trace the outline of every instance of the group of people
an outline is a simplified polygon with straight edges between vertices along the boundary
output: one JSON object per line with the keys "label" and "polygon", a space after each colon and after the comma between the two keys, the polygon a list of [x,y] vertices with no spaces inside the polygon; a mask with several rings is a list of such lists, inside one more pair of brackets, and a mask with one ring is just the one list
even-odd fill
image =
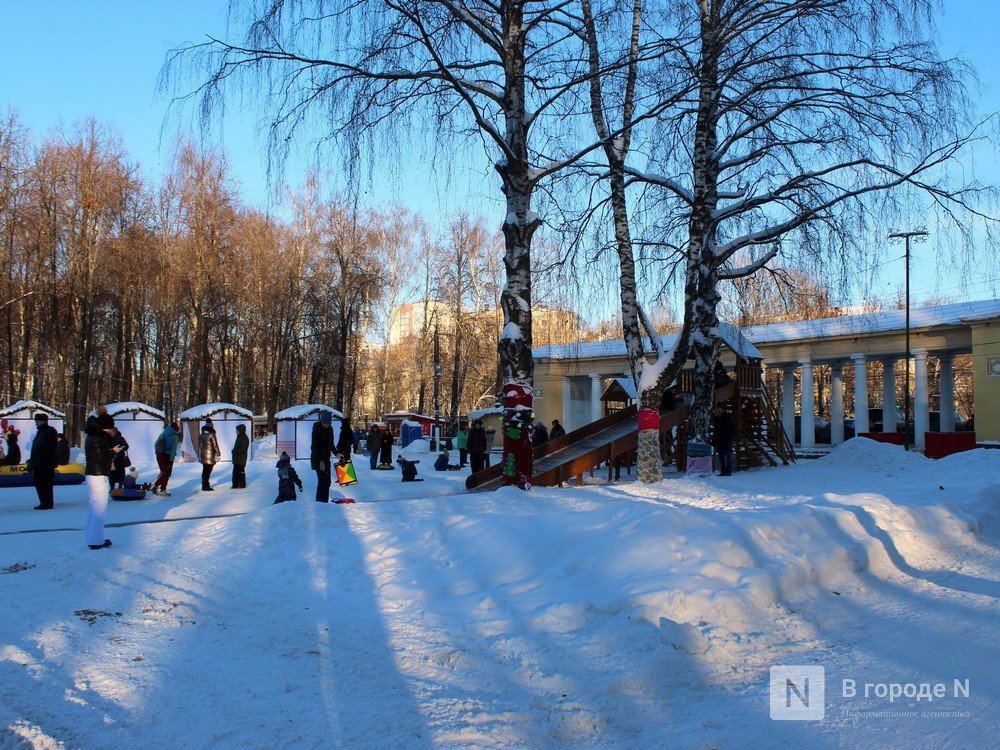
{"label": "group of people", "polygon": [[[0,466],[15,466],[22,463],[22,455],[18,440],[18,432],[13,429],[8,429],[0,442]],[[55,458],[56,466],[69,464],[71,454],[70,447],[63,433],[56,433]],[[45,423],[47,425],[48,417],[44,412],[37,412]],[[40,420],[36,419],[36,427]],[[28,462],[30,465],[30,456]]]}

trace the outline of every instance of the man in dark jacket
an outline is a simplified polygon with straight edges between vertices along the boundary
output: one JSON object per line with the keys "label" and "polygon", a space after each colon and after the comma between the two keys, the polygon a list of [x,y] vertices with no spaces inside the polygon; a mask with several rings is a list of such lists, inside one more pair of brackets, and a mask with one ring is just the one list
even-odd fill
{"label": "man in dark jacket", "polygon": [[378,425],[372,425],[369,429],[366,441],[366,448],[369,453],[370,463],[370,467],[373,471],[377,467],[382,444],[383,437],[380,429]]}
{"label": "man in dark jacket", "polygon": [[532,446],[536,447],[540,446],[549,441],[549,436],[548,431],[543,422],[539,421],[534,426],[532,434]]}
{"label": "man in dark jacket", "polygon": [[317,478],[316,501],[328,503],[332,469],[331,458],[334,451],[334,440],[332,426],[331,414],[325,411],[320,413],[317,422],[313,425],[310,455],[311,468],[316,472]]}
{"label": "man in dark jacket", "polygon": [[551,439],[555,439],[563,436],[566,434],[566,430],[556,418],[552,422],[552,427],[549,434]]}
{"label": "man in dark jacket", "polygon": [[477,419],[473,423],[469,431],[467,445],[471,466],[471,471],[474,473],[481,471],[485,468],[486,454],[488,446],[486,435],[482,421]]}
{"label": "man in dark jacket", "polygon": [[241,488],[246,488],[246,468],[249,452],[250,442],[246,432],[246,427],[243,423],[236,426],[237,433],[231,455],[233,464],[232,483],[232,488],[236,489]]}
{"label": "man in dark jacket", "polygon": [[720,471],[720,476],[732,476],[734,426],[732,416],[724,408],[717,406],[713,411],[713,417],[712,424],[713,428],[712,443],[719,457]]}
{"label": "man in dark jacket", "polygon": [[34,416],[36,431],[31,447],[29,459],[34,483],[39,503],[34,509],[39,510],[53,509],[54,505],[53,486],[55,470],[58,463],[56,455],[57,439],[56,431],[48,423],[48,415],[38,410]]}

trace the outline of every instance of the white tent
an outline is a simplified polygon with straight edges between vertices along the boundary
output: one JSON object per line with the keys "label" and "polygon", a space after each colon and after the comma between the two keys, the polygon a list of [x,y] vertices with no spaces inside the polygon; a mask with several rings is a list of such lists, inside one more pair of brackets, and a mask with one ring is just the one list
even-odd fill
{"label": "white tent", "polygon": [[312,430],[321,413],[325,412],[331,415],[335,442],[339,437],[342,412],[327,406],[318,404],[296,405],[280,411],[275,414],[277,426],[276,454],[285,451],[294,459],[306,459],[310,458]]}
{"label": "white tent", "polygon": [[34,416],[36,412],[41,411],[47,414],[49,418],[48,422],[59,434],[65,431],[65,413],[32,400],[22,400],[0,410],[0,437],[12,428],[17,436],[17,440],[22,456],[22,461],[27,460],[30,449],[36,430]]}
{"label": "white tent", "polygon": [[[198,436],[206,419],[211,418],[217,437],[220,449],[220,462],[231,462],[231,453],[237,434],[236,427],[240,424],[245,425],[247,437],[252,439],[252,412],[246,408],[226,403],[212,403],[193,407],[180,414],[182,436],[182,459],[186,462],[199,462],[198,443]],[[252,444],[248,451],[248,460],[252,451]]]}
{"label": "white tent", "polygon": [[[154,446],[156,439],[162,431],[166,417],[164,412],[152,406],[138,402],[118,402],[104,405],[109,415],[114,418],[116,426],[129,445],[129,456],[133,463],[140,465],[146,464],[155,465],[156,461]],[[96,414],[96,410],[90,414]]]}

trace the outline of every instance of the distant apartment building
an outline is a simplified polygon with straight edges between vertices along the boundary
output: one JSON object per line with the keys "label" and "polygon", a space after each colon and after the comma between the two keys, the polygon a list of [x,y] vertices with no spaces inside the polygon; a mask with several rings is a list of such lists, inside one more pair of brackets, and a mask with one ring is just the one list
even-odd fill
{"label": "distant apartment building", "polygon": [[[420,300],[394,307],[389,334],[389,346],[395,346],[412,337],[419,337],[426,327],[431,329],[436,326],[445,334],[454,327],[454,309],[438,300]],[[581,320],[575,312],[537,305],[532,308],[532,329],[534,345],[549,345],[574,341],[580,337]],[[495,329],[498,335],[503,324],[502,313],[499,309],[487,308],[478,312],[465,310],[466,321],[474,324],[481,330]]]}
{"label": "distant apartment building", "polygon": [[389,335],[389,346],[395,346],[412,337],[416,337],[422,334],[426,326],[431,328],[436,325],[440,328],[446,330],[452,326],[453,314],[449,306],[437,300],[421,300],[401,305],[393,309]]}

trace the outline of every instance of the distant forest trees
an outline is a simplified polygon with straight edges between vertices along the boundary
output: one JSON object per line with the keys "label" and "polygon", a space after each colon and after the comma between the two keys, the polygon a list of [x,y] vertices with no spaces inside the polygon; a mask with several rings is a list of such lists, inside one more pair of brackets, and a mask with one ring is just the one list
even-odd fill
{"label": "distant forest trees", "polygon": [[[99,403],[139,399],[174,413],[194,404],[227,400],[267,414],[294,403],[324,402],[357,416],[422,405],[431,410],[431,328],[392,349],[387,348],[391,309],[407,297],[436,298],[477,311],[496,307],[501,282],[496,239],[469,217],[458,217],[437,236],[421,218],[398,208],[365,208],[342,196],[326,196],[315,177],[289,196],[290,218],[281,220],[243,204],[223,156],[182,142],[161,185],[150,184],[115,136],[93,121],[38,141],[12,114],[0,123],[0,233],[4,273],[0,274],[0,402],[32,397],[68,412],[70,434],[79,429],[84,413]],[[441,329],[441,406],[443,415],[491,404],[497,375],[496,343],[502,323],[498,315],[491,330],[481,330],[491,316],[475,316],[477,328]],[[560,341],[577,336],[577,330],[552,329]]]}

